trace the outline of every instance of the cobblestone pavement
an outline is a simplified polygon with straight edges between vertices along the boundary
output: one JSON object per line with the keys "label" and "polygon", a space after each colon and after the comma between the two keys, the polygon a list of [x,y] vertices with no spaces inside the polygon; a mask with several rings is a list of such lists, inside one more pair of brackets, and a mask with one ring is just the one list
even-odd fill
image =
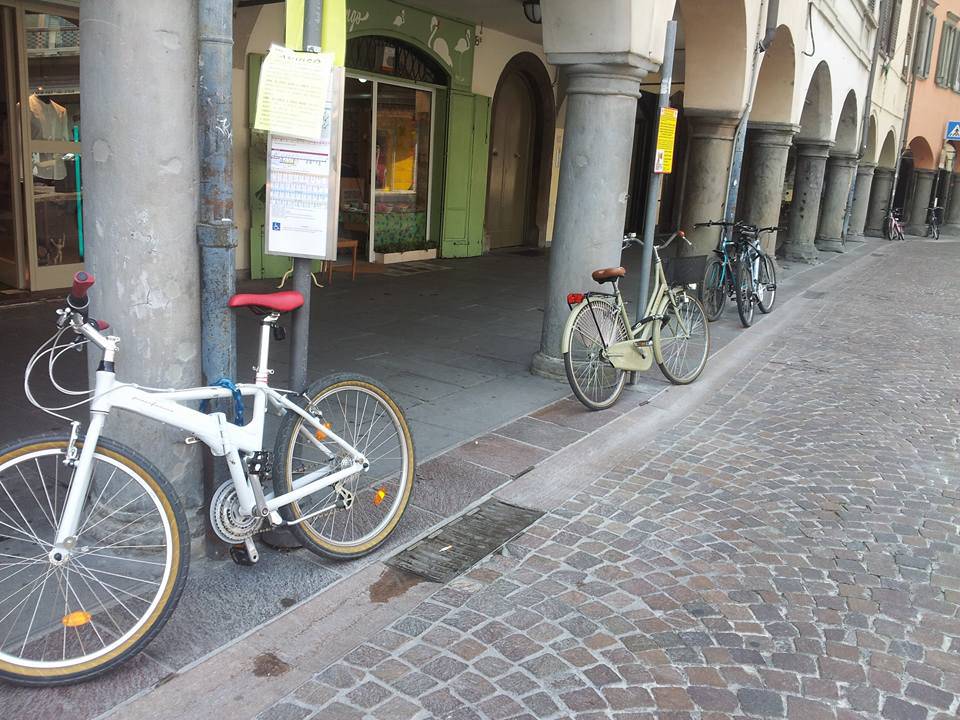
{"label": "cobblestone pavement", "polygon": [[500,554],[492,556],[260,715],[260,719],[537,718],[721,720],[742,717],[938,720],[957,717],[960,694],[960,464],[957,445],[960,348],[960,243],[889,245],[887,258],[870,258],[854,282],[825,293],[807,293],[812,313],[779,334],[776,341],[691,417],[537,522]]}

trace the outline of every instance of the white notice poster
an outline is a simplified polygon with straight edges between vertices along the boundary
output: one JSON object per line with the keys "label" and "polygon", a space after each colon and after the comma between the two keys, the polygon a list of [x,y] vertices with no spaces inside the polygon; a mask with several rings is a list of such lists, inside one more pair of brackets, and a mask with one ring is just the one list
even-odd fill
{"label": "white notice poster", "polygon": [[335,259],[338,217],[340,128],[343,68],[336,68],[323,116],[323,127],[320,142],[273,134],[268,137],[267,163],[266,228],[266,250],[268,254],[319,259]]}

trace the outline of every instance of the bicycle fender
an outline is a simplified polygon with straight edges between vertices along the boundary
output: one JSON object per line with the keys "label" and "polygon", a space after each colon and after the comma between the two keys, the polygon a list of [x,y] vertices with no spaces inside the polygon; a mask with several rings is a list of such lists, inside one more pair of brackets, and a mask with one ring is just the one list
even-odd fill
{"label": "bicycle fender", "polygon": [[[570,309],[561,338],[561,355],[569,353],[573,329],[574,320],[580,308],[586,305],[589,299],[585,299]],[[605,302],[612,305],[610,301],[605,298],[594,298],[593,303]]]}

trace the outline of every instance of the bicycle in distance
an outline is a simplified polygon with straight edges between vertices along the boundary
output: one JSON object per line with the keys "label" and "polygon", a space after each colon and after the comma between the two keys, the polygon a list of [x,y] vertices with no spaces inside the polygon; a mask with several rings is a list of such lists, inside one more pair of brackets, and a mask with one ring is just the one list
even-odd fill
{"label": "bicycle in distance", "polygon": [[[252,385],[224,380],[214,386],[177,389],[143,387],[115,379],[120,338],[105,333],[109,325],[89,318],[87,292],[94,278],[83,272],[76,274],[72,292],[58,315],[56,332],[34,354],[26,369],[24,387],[31,404],[69,422],[62,412],[90,403],[89,423],[84,435],[74,421],[70,432],[20,440],[0,451],[0,678],[26,685],[55,685],[91,679],[124,663],[144,648],[168,620],[185,586],[190,556],[190,535],[185,514],[172,486],[148,458],[101,435],[107,416],[116,409],[131,412],[184,431],[187,444],[202,443],[228,464],[230,479],[215,491],[208,515],[216,535],[231,546],[231,557],[242,565],[258,561],[255,534],[270,528],[287,527],[306,548],[329,559],[354,559],[375,550],[391,535],[409,502],[414,478],[414,444],[404,413],[383,387],[362,375],[336,375],[314,383],[301,393],[268,386],[270,336],[282,340],[281,315],[304,304],[300,292],[234,295],[227,304],[233,308],[246,307],[261,316],[259,357]],[[67,390],[54,379],[54,365],[63,355],[86,345],[103,353],[92,391]],[[82,399],[58,408],[44,407],[29,389],[32,370],[44,364],[55,389]],[[271,452],[265,447],[264,422],[268,410],[284,416]],[[206,413],[187,404],[213,400],[234,401],[233,423],[224,412]],[[252,398],[252,417],[244,424],[243,398]]]}
{"label": "bicycle in distance", "polygon": [[[642,318],[631,324],[618,282],[627,273],[623,266],[594,270],[592,280],[602,285],[610,283],[610,292],[593,291],[569,293],[566,298],[571,311],[560,339],[567,379],[576,397],[590,410],[600,410],[611,407],[624,391],[627,373],[645,371],[656,361],[666,378],[675,384],[689,384],[702,373],[708,359],[710,342],[709,329],[701,302],[688,290],[684,280],[667,276],[659,253],[678,238],[689,244],[682,231],[678,231],[662,244],[653,248],[654,271],[651,292]],[[623,239],[622,249],[642,243],[634,235]]]}
{"label": "bicycle in distance", "polygon": [[701,296],[708,320],[714,321],[721,317],[728,296],[736,301],[739,317],[743,327],[751,327],[754,317],[754,307],[764,313],[771,312],[775,303],[777,284],[775,263],[760,246],[759,239],[762,234],[785,230],[775,226],[760,228],[745,222],[710,221],[698,224],[694,227],[705,227],[718,226],[724,229],[717,247],[714,251],[715,257],[707,264],[703,279]]}
{"label": "bicycle in distance", "polygon": [[898,208],[884,208],[883,234],[886,239],[890,241],[896,240],[899,241],[904,241],[904,228],[902,216],[902,209]]}

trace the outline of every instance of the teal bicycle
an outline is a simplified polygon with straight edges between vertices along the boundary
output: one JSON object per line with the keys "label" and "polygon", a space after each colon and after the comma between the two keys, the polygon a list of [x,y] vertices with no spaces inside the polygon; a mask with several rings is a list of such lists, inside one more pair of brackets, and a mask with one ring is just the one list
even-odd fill
{"label": "teal bicycle", "polygon": [[760,247],[758,240],[760,234],[784,229],[777,227],[760,228],[741,221],[734,222],[712,221],[697,224],[696,227],[720,226],[725,230],[714,252],[716,256],[707,263],[701,288],[701,298],[707,319],[712,322],[721,317],[728,296],[735,300],[742,326],[748,327],[752,324],[755,307],[768,314],[774,306],[776,290],[776,274],[774,262]]}

